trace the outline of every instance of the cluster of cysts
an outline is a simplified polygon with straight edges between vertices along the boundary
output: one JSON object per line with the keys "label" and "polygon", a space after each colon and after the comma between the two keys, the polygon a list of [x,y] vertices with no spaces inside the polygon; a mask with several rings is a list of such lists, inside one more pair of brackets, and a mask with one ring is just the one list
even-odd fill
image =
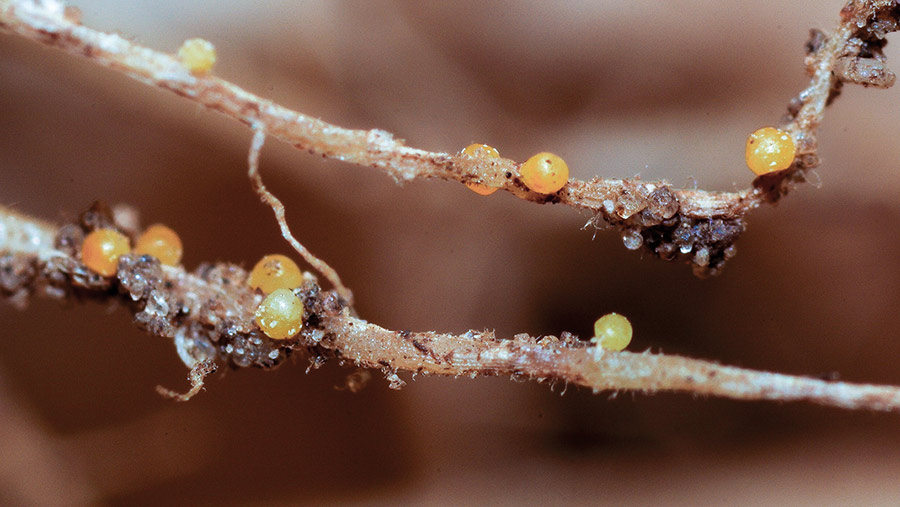
{"label": "cluster of cysts", "polygon": [[[531,157],[519,167],[519,171],[522,181],[530,190],[543,194],[551,194],[560,190],[566,185],[569,175],[569,169],[565,161],[554,153],[542,152]],[[482,144],[471,144],[461,152],[471,157],[488,159],[500,157],[499,152],[495,148]],[[465,182],[466,186],[475,193],[485,196],[490,195],[497,191],[499,187],[493,187],[477,182]]]}
{"label": "cluster of cysts", "polygon": [[[787,169],[791,166],[796,154],[796,147],[792,137],[788,132],[772,127],[764,127],[754,132],[747,138],[745,156],[747,165],[758,176]],[[562,189],[568,181],[569,169],[565,161],[554,153],[542,152],[531,157],[520,166],[519,170],[523,183],[532,191],[543,194],[552,194]],[[490,146],[482,144],[471,144],[461,151],[471,157],[488,159],[500,157],[498,150]],[[465,182],[466,186],[477,194],[485,196],[494,194],[499,188],[476,182]]]}
{"label": "cluster of cysts", "polygon": [[83,264],[96,273],[104,277],[111,277],[116,274],[120,257],[132,253],[140,255],[149,255],[158,259],[162,265],[177,266],[180,262],[183,252],[183,247],[180,239],[176,232],[163,224],[156,224],[149,227],[141,234],[132,250],[129,238],[118,230],[110,228],[102,228],[92,231],[85,237],[81,247],[81,255]]}
{"label": "cluster of cysts", "polygon": [[[638,225],[646,227],[644,235],[638,228],[626,230],[623,236],[624,245],[633,251],[645,243],[663,258],[670,258],[676,255],[676,249],[682,253],[690,253],[695,247],[695,243],[706,244],[726,243],[739,232],[740,226],[717,220],[696,224],[685,221],[660,229],[664,234],[648,228],[666,223],[677,212],[677,202],[667,187],[661,187],[647,197],[646,201],[654,205],[649,213],[642,211]],[[788,169],[792,165],[796,154],[796,145],[788,132],[772,127],[764,127],[750,134],[746,142],[745,157],[748,167],[758,176]],[[542,152],[526,160],[519,168],[522,181],[530,190],[543,194],[552,194],[562,189],[568,181],[569,169],[564,160],[555,154]],[[632,337],[632,326],[626,317],[611,312],[597,320],[594,327],[594,336],[591,340],[599,351],[608,350],[621,351],[627,347]],[[499,152],[495,148],[482,144],[471,144],[461,152],[471,157],[488,159],[500,157]],[[694,262],[701,271],[710,267],[712,253],[709,248],[701,247],[695,253]],[[475,182],[465,182],[466,186],[475,193],[485,196],[493,194],[498,188]],[[622,210],[630,216],[638,214],[627,213],[627,196],[618,203],[609,202],[604,205],[609,216]],[[723,261],[735,254],[733,245],[728,245],[719,254]],[[644,200],[635,198],[635,205],[639,207]],[[623,210],[616,209],[621,205]]]}
{"label": "cluster of cysts", "polygon": [[[250,288],[266,295],[255,311],[254,321],[262,332],[271,339],[278,340],[293,338],[302,330],[304,317],[304,300],[298,295],[310,275],[303,273],[293,260],[284,255],[273,254],[265,256],[257,262],[246,281]],[[176,232],[163,224],[155,224],[147,228],[139,237],[132,249],[128,236],[112,228],[96,228],[84,238],[81,247],[82,262],[87,268],[104,277],[116,276],[122,262],[128,260],[128,269],[139,271],[140,267],[132,266],[136,261],[127,255],[132,253],[142,256],[151,256],[165,266],[178,266],[184,253],[182,243]],[[597,319],[594,328],[594,336],[591,340],[599,349],[619,351],[627,347],[632,337],[632,328],[627,318],[614,312]],[[187,352],[201,345],[193,340]],[[152,275],[145,273],[142,278],[151,279]],[[197,358],[189,359],[185,363],[194,363]],[[133,289],[134,283],[129,282],[129,289]],[[211,354],[206,351],[204,358]]]}
{"label": "cluster of cysts", "polygon": [[267,295],[255,312],[255,321],[262,331],[270,338],[279,340],[293,337],[299,333],[303,325],[304,307],[303,301],[293,292],[305,282],[304,275],[294,261],[284,255],[274,254],[263,257],[255,266],[251,272],[247,282],[251,287]]}
{"label": "cluster of cysts", "polygon": [[[297,294],[305,280],[304,274],[293,260],[283,255],[274,254],[263,257],[253,268],[247,281],[248,285],[265,296],[255,311],[254,321],[262,332],[271,339],[282,340],[296,336],[303,326],[304,302]],[[163,265],[176,266],[180,263],[183,252],[181,240],[173,230],[160,223],[149,227],[141,234],[132,250],[129,238],[113,228],[98,228],[85,236],[81,249],[82,262],[91,270],[104,277],[116,276],[119,258],[130,253],[153,256]],[[757,176],[790,168],[796,153],[795,143],[789,133],[772,127],[764,127],[752,133],[746,142],[746,163]],[[554,153],[542,152],[529,158],[518,168],[522,183],[532,191],[545,195],[559,192],[568,183],[569,169],[565,161]],[[633,328],[626,317],[611,312],[597,320],[591,342],[596,344],[598,350],[624,350],[631,341]],[[205,40],[196,38],[185,41],[178,51],[178,58],[182,65],[196,76],[208,75],[216,60],[215,46]],[[463,154],[476,158],[499,158],[500,154],[495,148],[482,144],[472,144],[463,150]],[[479,182],[471,181],[464,184],[478,195],[491,195],[499,189]],[[637,249],[645,240],[638,231],[626,231],[625,244],[629,249]],[[675,231],[676,240],[691,232],[687,231]],[[681,243],[690,245],[690,237],[685,237]]]}
{"label": "cluster of cysts", "polygon": [[[679,220],[674,216],[678,208],[677,200],[668,188],[661,187],[647,196],[620,196],[619,202],[605,201],[604,207],[607,217],[623,218],[623,242],[628,249],[635,250],[644,245],[663,259],[671,259],[679,253],[686,254],[692,253],[696,274],[703,276],[718,272],[718,267],[736,253],[731,241],[742,231],[742,225],[713,219],[706,224],[697,224],[690,220]],[[773,127],[764,127],[753,132],[747,139],[745,155],[748,167],[758,176],[788,169],[793,163],[796,153],[796,145],[790,133]],[[518,169],[523,184],[532,191],[544,195],[554,194],[564,188],[569,179],[569,167],[562,158],[550,152],[541,152],[527,159]],[[178,51],[178,59],[185,68],[198,77],[209,73],[216,61],[215,47],[205,39],[195,38],[184,42]],[[498,150],[485,144],[471,144],[461,151],[472,158],[495,159],[500,157]],[[500,188],[478,181],[468,181],[464,184],[475,193],[485,196],[495,193]],[[634,201],[635,212],[628,212],[629,197]],[[628,219],[640,211],[637,221]]]}
{"label": "cluster of cysts", "polygon": [[[600,216],[621,228],[623,243],[630,250],[637,250],[643,246],[665,260],[671,260],[679,254],[691,254],[695,272],[699,277],[718,273],[722,265],[737,252],[733,243],[745,227],[740,219],[696,219],[680,215],[677,197],[668,186],[648,183],[624,187],[618,197],[604,200],[596,216],[590,221],[597,227]],[[746,142],[745,157],[748,167],[757,175],[764,175],[788,169],[792,166],[797,152],[796,145],[790,133],[773,127],[764,127],[750,134]],[[546,195],[560,191],[568,181],[569,167],[558,155],[544,152],[531,157],[519,167],[521,181],[532,191]],[[462,150],[462,154],[475,158],[487,159],[498,158],[500,153],[494,148],[483,144],[473,144]],[[489,195],[500,189],[477,181],[467,181],[465,186],[481,195]]]}
{"label": "cluster of cysts", "polygon": [[[300,297],[293,292],[305,282],[304,275],[295,262],[282,254],[264,256],[252,270],[247,282],[250,287],[263,293],[265,297],[255,311],[255,322],[263,333],[270,338],[280,340],[295,337],[303,326],[304,304]],[[180,262],[183,252],[181,240],[175,231],[161,224],[155,224],[146,229],[139,237],[133,250],[127,236],[112,228],[102,228],[94,230],[85,237],[81,247],[82,264],[103,277],[116,276],[120,258],[128,254],[148,255],[158,259],[162,265],[177,266]]]}

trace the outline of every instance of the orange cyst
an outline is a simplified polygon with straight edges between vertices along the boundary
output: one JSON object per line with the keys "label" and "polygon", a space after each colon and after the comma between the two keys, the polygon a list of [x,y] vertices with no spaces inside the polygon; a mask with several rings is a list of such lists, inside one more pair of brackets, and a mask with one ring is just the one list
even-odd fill
{"label": "orange cyst", "polygon": [[[463,153],[472,157],[491,158],[499,158],[499,153],[495,148],[482,144],[471,144],[464,149]],[[498,187],[492,187],[476,182],[466,182],[465,184],[469,189],[478,194],[485,196],[490,195],[497,191]]]}
{"label": "orange cyst", "polygon": [[476,143],[468,146],[462,152],[472,157],[493,158],[499,158],[499,151],[490,146]]}
{"label": "orange cyst", "polygon": [[530,189],[538,193],[547,194],[555,193],[564,187],[568,181],[569,173],[568,167],[564,160],[552,153],[542,152],[533,156],[523,163],[519,170],[523,183]]}
{"label": "orange cyst", "polygon": [[786,169],[792,165],[796,152],[796,148],[790,133],[771,127],[764,127],[752,133],[748,138],[746,144],[746,161],[749,168],[757,175],[761,175]]}
{"label": "orange cyst", "polygon": [[304,308],[302,300],[291,291],[287,289],[277,289],[266,297],[256,310],[255,320],[260,329],[271,339],[286,339],[295,335],[302,329]]}
{"label": "orange cyst", "polygon": [[295,262],[286,256],[278,254],[264,256],[254,267],[250,274],[248,284],[255,289],[260,289],[263,293],[268,294],[278,289],[290,289],[301,286],[303,279],[303,274]]}
{"label": "orange cyst", "polygon": [[156,224],[147,228],[137,241],[134,252],[143,255],[150,255],[159,259],[162,264],[171,266],[175,266],[179,264],[183,253],[183,249],[181,241],[177,233],[165,225],[160,224]]}
{"label": "orange cyst", "polygon": [[485,196],[490,195],[494,193],[499,189],[496,187],[490,187],[486,185],[480,183],[472,182],[466,182],[465,184],[467,188],[480,195]]}
{"label": "orange cyst", "polygon": [[98,229],[90,233],[84,240],[81,251],[82,261],[89,269],[103,276],[109,277],[115,275],[119,257],[130,252],[130,246],[129,239],[124,235],[113,229]]}

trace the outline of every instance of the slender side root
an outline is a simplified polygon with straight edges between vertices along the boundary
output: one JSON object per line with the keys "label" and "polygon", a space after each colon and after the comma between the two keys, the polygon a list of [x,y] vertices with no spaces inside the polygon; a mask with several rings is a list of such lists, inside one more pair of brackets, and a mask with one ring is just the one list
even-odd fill
{"label": "slender side root", "polygon": [[284,239],[303,257],[305,261],[324,276],[332,285],[338,293],[344,299],[352,306],[353,300],[352,292],[344,285],[336,271],[328,264],[314,255],[297,240],[291,232],[285,218],[285,209],[281,201],[266,188],[259,173],[259,162],[260,152],[265,140],[265,129],[258,125],[253,127],[254,134],[249,153],[248,161],[249,169],[248,174],[254,186],[256,192],[264,203],[272,208]]}
{"label": "slender side root", "polygon": [[187,392],[183,394],[170,390],[159,385],[156,387],[156,391],[162,396],[178,401],[184,402],[189,400],[203,389],[205,378],[217,370],[216,364],[211,360],[207,360],[195,364],[190,371],[188,378],[191,384],[191,388]]}

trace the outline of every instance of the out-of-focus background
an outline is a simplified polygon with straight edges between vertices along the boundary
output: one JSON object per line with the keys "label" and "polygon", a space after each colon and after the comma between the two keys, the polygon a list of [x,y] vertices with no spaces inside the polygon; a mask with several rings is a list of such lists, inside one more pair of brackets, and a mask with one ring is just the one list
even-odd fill
{"label": "out-of-focus background", "polygon": [[[205,392],[184,405],[159,398],[153,387],[186,388],[186,371],[170,343],[135,330],[126,311],[105,305],[33,301],[25,312],[0,304],[0,504],[108,504],[433,503],[897,504],[900,495],[900,415],[847,412],[803,404],[749,403],[672,394],[616,396],[496,379],[419,378],[395,392],[378,375],[357,395],[341,389],[352,370],[331,364],[307,375],[303,357],[275,371],[239,370],[212,377]],[[125,2],[80,1],[85,23],[171,53],[188,37],[205,37],[218,48],[217,74],[281,104],[347,127],[386,129],[424,149],[454,152],[475,141],[490,144],[517,161],[544,150],[563,155],[577,178],[634,176],[722,190],[748,187],[752,175],[743,164],[745,135],[777,120],[806,80],[802,62],[809,29],[833,27],[841,1],[683,2],[632,1],[504,2],[327,1]],[[270,140],[263,153],[262,170],[269,186],[288,206],[288,219],[302,242],[333,265],[356,294],[360,316],[390,328],[449,331],[494,328],[501,337],[518,332],[589,335],[594,318],[613,310],[629,316],[636,330],[632,350],[650,349],[806,376],[837,373],[846,381],[899,384],[897,313],[900,296],[898,92],[849,87],[828,113],[821,135],[820,188],[806,184],[779,205],[754,211],[736,257],[719,278],[696,280],[688,266],[626,251],[615,231],[582,231],[586,217],[569,208],[533,205],[501,192],[485,199],[450,181],[417,182],[401,187],[375,170],[323,160]],[[186,247],[185,266],[223,259],[250,267],[263,253],[288,252],[269,210],[258,202],[245,175],[249,130],[180,98],[67,55],[0,33],[0,202],[57,222],[74,218],[95,199],[137,206],[145,223],[165,222],[180,232]]]}

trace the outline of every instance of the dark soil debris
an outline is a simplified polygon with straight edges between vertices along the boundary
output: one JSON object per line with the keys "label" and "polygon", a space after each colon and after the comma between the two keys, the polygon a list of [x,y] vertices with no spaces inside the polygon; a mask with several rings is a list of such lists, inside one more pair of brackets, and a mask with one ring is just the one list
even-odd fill
{"label": "dark soil debris", "polygon": [[303,300],[306,313],[304,327],[299,335],[289,340],[274,340],[265,336],[254,323],[254,311],[263,297],[245,284],[248,273],[239,266],[227,263],[203,264],[193,274],[163,266],[154,256],[131,254],[120,257],[116,277],[108,278],[96,274],[79,261],[84,234],[98,228],[117,228],[108,206],[98,202],[80,216],[78,223],[66,224],[59,228],[53,244],[60,252],[44,261],[32,255],[0,255],[0,295],[17,305],[24,305],[29,295],[37,290],[59,299],[72,295],[99,300],[124,300],[133,313],[136,324],[148,333],[172,339],[180,358],[191,369],[210,362],[223,362],[235,367],[273,368],[283,362],[296,349],[309,349],[319,357],[327,354],[318,344],[326,334],[320,324],[327,314],[340,313],[346,305],[334,291],[324,291],[310,278],[294,292]]}

